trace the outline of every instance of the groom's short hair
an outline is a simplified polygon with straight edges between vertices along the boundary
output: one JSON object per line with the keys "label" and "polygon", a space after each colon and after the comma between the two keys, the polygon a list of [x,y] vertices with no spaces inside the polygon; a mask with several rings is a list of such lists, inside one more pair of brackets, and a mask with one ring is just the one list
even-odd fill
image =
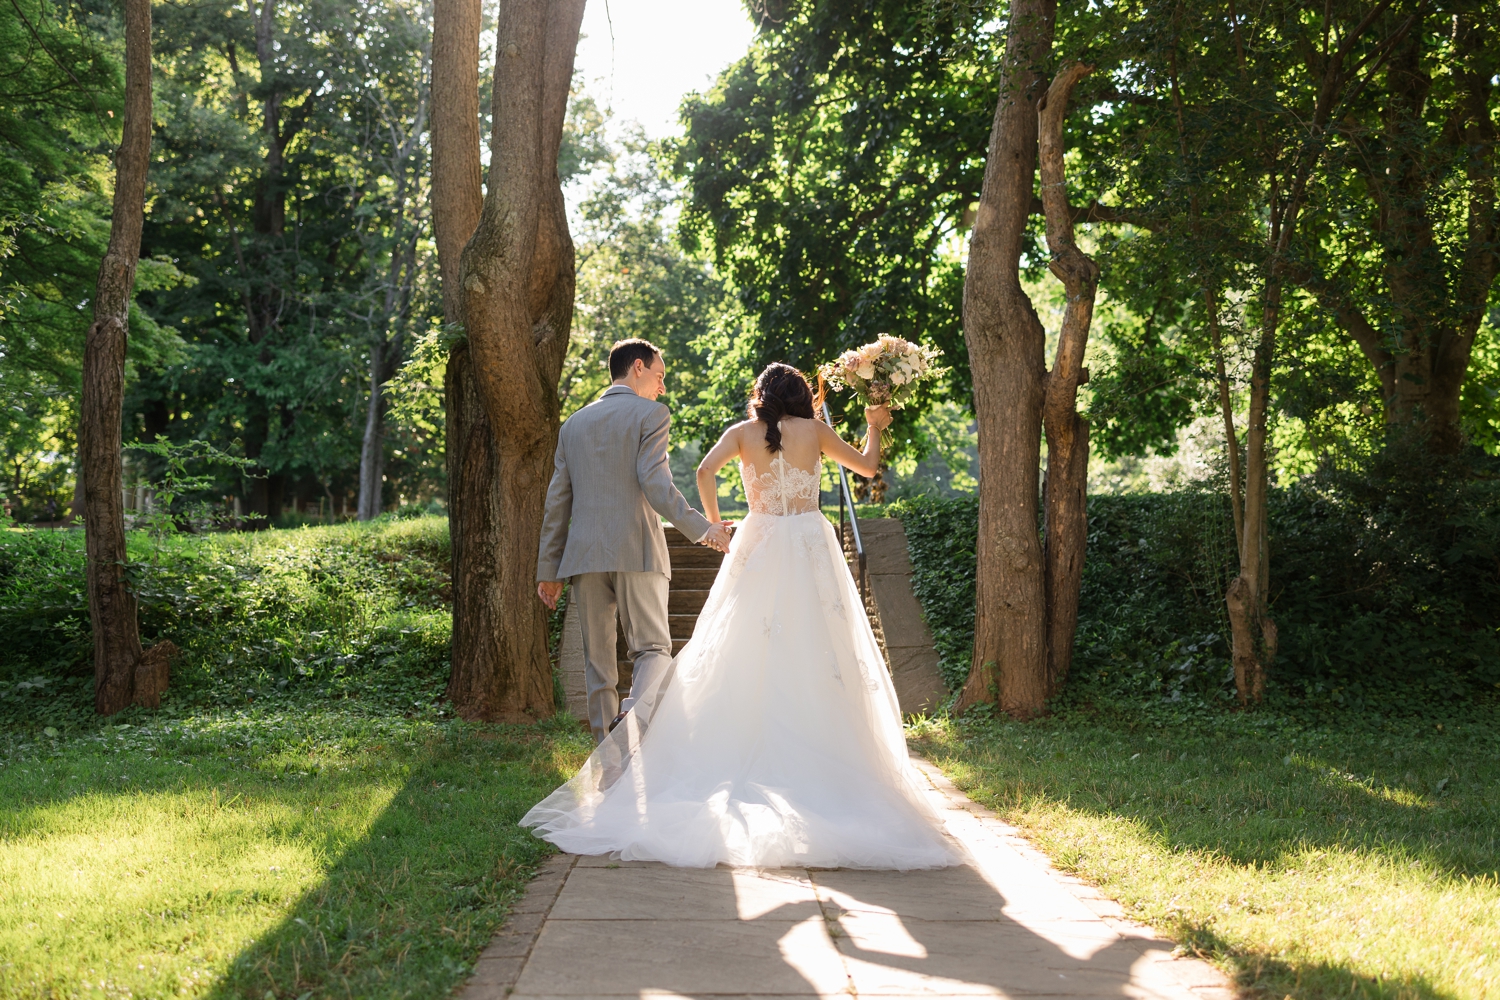
{"label": "groom's short hair", "polygon": [[612,346],[609,357],[609,365],[611,380],[618,380],[630,372],[636,360],[640,360],[649,368],[657,358],[661,357],[661,351],[648,341],[640,338],[630,338],[617,342]]}

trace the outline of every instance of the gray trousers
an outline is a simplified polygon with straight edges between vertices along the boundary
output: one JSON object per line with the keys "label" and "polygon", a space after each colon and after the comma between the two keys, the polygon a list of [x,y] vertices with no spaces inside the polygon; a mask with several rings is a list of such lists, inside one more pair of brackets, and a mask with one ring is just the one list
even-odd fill
{"label": "gray trousers", "polygon": [[[668,617],[669,578],[662,572],[596,572],[575,575],[571,581],[573,598],[577,603],[585,661],[585,683],[590,725],[597,743],[603,740],[609,724],[619,712],[629,711],[638,696],[672,664],[672,647]],[[630,696],[619,699],[616,623],[617,608],[633,667]]]}

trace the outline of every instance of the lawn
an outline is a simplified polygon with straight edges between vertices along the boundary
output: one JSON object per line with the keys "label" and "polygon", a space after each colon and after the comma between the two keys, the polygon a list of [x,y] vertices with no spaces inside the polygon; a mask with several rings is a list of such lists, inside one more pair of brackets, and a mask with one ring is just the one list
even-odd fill
{"label": "lawn", "polygon": [[440,701],[447,670],[446,525],[435,519],[218,536],[131,540],[146,635],[172,637],[185,649],[161,711],[134,709],[102,722],[89,712],[86,646],[78,643],[80,533],[14,533],[0,538],[0,625],[29,641],[9,644],[0,660],[0,998],[157,998],[442,997],[462,981],[548,847],[515,825],[525,809],[576,770],[592,744],[566,715],[535,728],[473,725],[452,719]]}
{"label": "lawn", "polygon": [[[229,535],[130,540],[146,638],[170,637],[184,649],[162,708],[99,720],[91,714],[79,532],[0,534],[0,705],[0,998],[443,998],[462,980],[547,847],[514,825],[527,807],[574,771],[589,750],[588,734],[565,716],[536,727],[481,726],[454,720],[443,703],[448,641],[446,523],[429,518]],[[1067,868],[1094,882],[1140,919],[1223,966],[1256,994],[1270,998],[1500,998],[1500,713],[1492,697],[1427,705],[1407,714],[1326,705],[1236,713],[1182,685],[1107,687],[1090,680],[1043,721],[937,720],[912,727],[913,745]],[[1137,675],[1176,670],[1141,653]]]}
{"label": "lawn", "polygon": [[1183,722],[1144,710],[1136,718],[1103,718],[1074,710],[1034,723],[981,721],[924,723],[912,730],[913,746],[936,762],[961,788],[1018,828],[1063,869],[1093,882],[1140,920],[1224,968],[1258,996],[1297,998],[1500,998],[1500,710],[1461,712],[1445,723],[1354,718],[1341,723],[1303,724],[1270,712],[1206,715]]}
{"label": "lawn", "polygon": [[[1500,573],[1500,498],[1493,476],[1356,476],[1333,469],[1274,491],[1270,510],[1273,608],[1281,639],[1262,707],[1236,710],[1221,588],[1235,569],[1232,525],[1222,492],[1198,486],[1168,493],[1089,497],[1089,535],[1078,634],[1069,681],[1044,718],[1027,724],[979,718],[924,724],[912,737],[961,787],[1015,824],[1059,865],[1095,883],[1136,917],[1217,963],[1255,994],[1269,998],[1500,998]],[[915,572],[913,580],[951,688],[963,683],[973,654],[977,504],[971,499],[902,501],[890,507],[906,526]]]}

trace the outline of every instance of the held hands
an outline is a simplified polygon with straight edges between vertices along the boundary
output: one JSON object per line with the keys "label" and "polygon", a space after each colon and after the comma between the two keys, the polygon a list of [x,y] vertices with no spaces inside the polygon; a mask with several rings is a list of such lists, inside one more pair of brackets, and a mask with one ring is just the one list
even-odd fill
{"label": "held hands", "polygon": [[727,552],[732,535],[732,522],[723,521],[719,523],[711,525],[708,532],[698,542],[722,553]]}
{"label": "held hands", "polygon": [[865,416],[867,423],[872,433],[879,434],[891,425],[893,418],[889,406],[883,404],[878,406],[866,407]]}

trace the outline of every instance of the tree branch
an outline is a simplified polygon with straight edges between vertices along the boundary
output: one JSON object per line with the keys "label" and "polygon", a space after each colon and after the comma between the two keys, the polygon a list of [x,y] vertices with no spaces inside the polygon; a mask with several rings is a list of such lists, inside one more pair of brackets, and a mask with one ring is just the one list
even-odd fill
{"label": "tree branch", "polygon": [[[1130,225],[1151,231],[1155,231],[1164,225],[1164,221],[1134,209],[1126,207],[1115,207],[1104,205],[1096,200],[1092,200],[1081,206],[1068,205],[1067,210],[1073,223],[1086,222]],[[1046,216],[1045,207],[1041,197],[1033,197],[1029,214]]]}

